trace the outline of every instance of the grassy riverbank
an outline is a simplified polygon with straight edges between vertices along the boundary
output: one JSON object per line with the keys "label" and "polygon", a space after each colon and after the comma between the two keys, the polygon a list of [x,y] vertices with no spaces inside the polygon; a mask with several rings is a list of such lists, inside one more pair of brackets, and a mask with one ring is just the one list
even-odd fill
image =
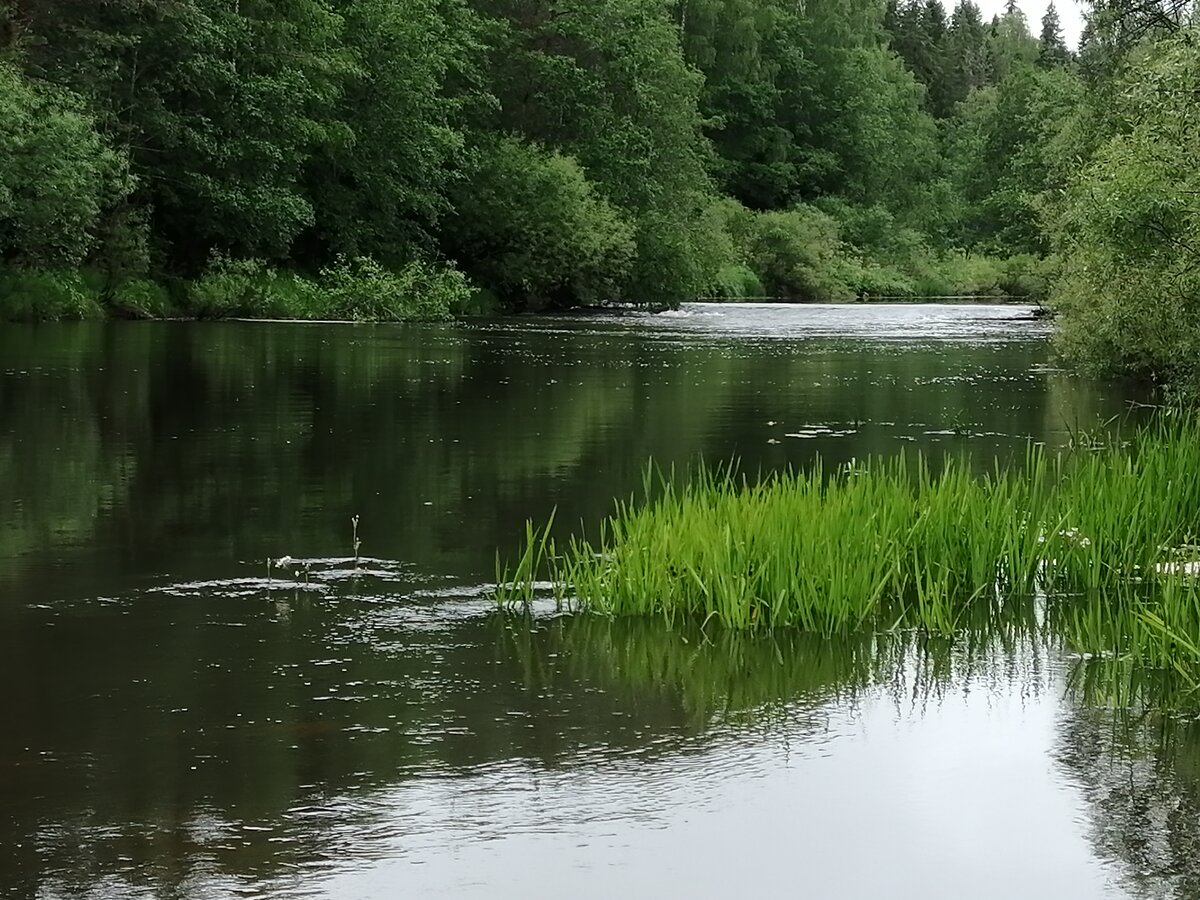
{"label": "grassy riverbank", "polygon": [[547,530],[530,530],[525,554],[511,573],[501,573],[500,601],[516,604],[532,596],[535,579],[548,576],[560,597],[589,612],[607,616],[657,616],[672,622],[717,622],[734,629],[793,627],[824,634],[912,627],[948,635],[980,607],[1043,594],[1080,652],[1110,654],[1152,667],[1180,668],[1200,676],[1200,592],[1192,575],[1200,555],[1200,421],[1182,416],[1162,420],[1123,443],[1055,455],[1031,446],[1022,464],[975,477],[963,461],[950,459],[937,472],[923,458],[900,455],[825,472],[819,464],[808,471],[777,474],[756,482],[725,472],[706,472],[680,488],[669,478],[647,487],[652,499],[625,502],[589,536],[574,536],[566,547],[557,546]]}
{"label": "grassy riverbank", "polygon": [[0,270],[0,320],[19,322],[81,320],[109,317],[137,319],[187,318],[206,319],[241,318],[376,321],[444,320],[476,308],[481,300],[464,275],[450,267],[420,262],[390,270],[369,259],[342,260],[312,276],[278,270],[258,261],[217,259],[197,280],[134,278],[114,278],[88,271],[56,272],[15,269]]}
{"label": "grassy riverbank", "polygon": [[[260,261],[218,258],[196,279],[113,276],[90,270],[51,271],[15,268],[0,269],[0,321],[25,322],[101,319],[230,318],[378,321],[445,320],[464,313],[501,310],[501,302],[451,266],[419,262],[390,270],[369,259],[342,260],[312,275],[274,268]],[[909,300],[956,297],[1013,297],[1038,300],[1045,294],[1044,262],[1031,258],[998,259],[984,256],[916,257],[902,263],[873,261],[848,247],[810,258],[812,247],[776,245],[753,260],[754,269],[742,264],[722,269],[702,299],[729,302],[770,298],[809,302],[847,302],[872,299]]]}

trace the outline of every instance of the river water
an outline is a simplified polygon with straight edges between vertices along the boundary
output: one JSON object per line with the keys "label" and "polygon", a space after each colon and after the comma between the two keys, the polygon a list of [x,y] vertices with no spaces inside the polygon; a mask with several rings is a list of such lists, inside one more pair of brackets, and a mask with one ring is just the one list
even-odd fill
{"label": "river water", "polygon": [[[1080,380],[1054,368],[1046,328],[1014,306],[692,306],[660,316],[534,318],[425,327],[170,323],[12,327],[0,331],[0,682],[6,686],[0,730],[0,896],[23,898],[262,898],[727,896],[1064,898],[1200,897],[1200,735],[1191,721],[1132,713],[1097,698],[1083,661],[1029,620],[991,622],[955,642],[865,634],[827,642],[797,633],[755,638],[634,622],[497,614],[486,599],[498,556],[516,551],[527,520],[556,515],[565,534],[639,488],[648,459],[676,468],[737,457],[746,472],[905,451],[970,452],[980,466],[1141,414],[1131,389]],[[268,556],[309,560],[307,574],[267,569]]]}

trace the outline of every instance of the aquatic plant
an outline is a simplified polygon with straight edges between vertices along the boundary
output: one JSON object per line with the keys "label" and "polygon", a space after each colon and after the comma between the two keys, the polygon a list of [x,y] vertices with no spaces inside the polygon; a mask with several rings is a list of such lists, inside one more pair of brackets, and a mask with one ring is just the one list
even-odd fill
{"label": "aquatic plant", "polygon": [[[536,529],[531,521],[526,521],[526,534],[522,554],[510,571],[509,565],[503,564],[499,553],[496,562],[496,596],[502,606],[522,605],[529,606],[537,596],[538,576],[546,564],[548,555],[553,553],[553,542],[551,536],[555,515],[553,511],[544,527]],[[561,601],[561,594],[556,590],[556,597]]]}
{"label": "aquatic plant", "polygon": [[351,517],[352,533],[352,546],[355,570],[356,572],[360,567],[360,554],[361,542],[358,535],[358,528],[360,519],[357,514]]}
{"label": "aquatic plant", "polygon": [[1200,590],[1183,580],[1187,569],[1178,549],[1200,532],[1200,422],[1191,417],[1164,417],[1126,442],[1056,454],[1030,444],[1023,462],[976,477],[964,458],[948,458],[937,470],[921,455],[874,459],[829,471],[819,462],[806,471],[783,471],[753,481],[730,469],[705,470],[682,482],[662,475],[641,501],[622,501],[591,537],[574,534],[560,550],[547,527],[528,525],[524,554],[512,572],[503,571],[497,596],[501,603],[530,602],[539,579],[548,578],[560,598],[572,598],[583,611],[606,616],[658,616],[670,622],[718,622],[732,629],[792,627],[827,635],[863,628],[880,631],[913,626],[942,636],[956,634],[966,617],[1027,599],[1039,590],[1063,610],[1056,619],[1079,646],[1121,654],[1148,666],[1185,666],[1200,674]]}
{"label": "aquatic plant", "polygon": [[1074,654],[1079,664],[1071,675],[1092,705],[1102,704],[1123,707],[1177,707],[1182,699],[1200,700],[1200,587],[1193,578],[1167,577],[1149,585],[1131,585],[1115,590],[1078,597],[1060,596],[1047,604],[1047,630],[1057,635],[1065,649]]}
{"label": "aquatic plant", "polygon": [[278,570],[290,577],[293,573],[293,569],[303,576],[303,585],[308,586],[312,565],[312,560],[295,559],[291,555],[286,555],[277,559],[267,558],[266,562],[268,590],[271,589],[273,579],[272,575],[274,570]]}

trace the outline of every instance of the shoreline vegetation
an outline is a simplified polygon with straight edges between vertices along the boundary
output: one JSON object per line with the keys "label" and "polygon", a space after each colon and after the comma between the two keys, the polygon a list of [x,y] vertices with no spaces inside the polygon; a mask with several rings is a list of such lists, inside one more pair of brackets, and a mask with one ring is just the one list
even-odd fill
{"label": "shoreline vegetation", "polygon": [[[477,288],[452,266],[418,262],[390,271],[367,257],[353,260],[340,259],[314,277],[277,269],[257,260],[217,260],[195,281],[141,277],[112,282],[97,272],[0,269],[0,321],[23,323],[114,319],[123,320],[256,320],[358,323],[379,322],[444,321],[462,316],[503,313],[504,305],[488,291]],[[998,302],[1028,302],[1044,310],[1042,292],[1009,263],[980,259],[965,262],[984,277],[968,282],[943,280],[947,275],[930,276],[920,287],[892,284],[888,290],[905,289],[902,293],[878,294],[864,290],[812,296],[719,293],[697,297],[694,302],[726,303],[761,302],[785,304],[994,300]],[[618,309],[626,307],[665,310],[678,305],[605,301],[573,309]]]}
{"label": "shoreline vegetation", "polygon": [[669,308],[697,298],[844,302],[866,297],[1019,296],[1059,312],[1059,351],[1081,369],[1181,382],[1200,376],[1197,237],[1200,228],[1196,26],[1177,3],[1091,2],[1077,50],[1067,48],[1053,4],[1033,29],[1015,0],[988,22],[972,0],[683,0],[297,0],[288,4],[185,0],[169,4],[64,1],[0,7],[0,320],[59,320],[106,316],[396,321],[446,318],[478,311],[530,312],[620,304]]}
{"label": "shoreline vegetation", "polygon": [[446,320],[485,309],[463,275],[452,268],[416,262],[390,271],[369,259],[339,260],[312,278],[278,270],[259,261],[218,259],[196,281],[133,278],[114,283],[95,273],[0,270],[0,318],[18,322],[103,319],[261,319],[306,321],[387,322]]}
{"label": "shoreline vegetation", "polygon": [[575,534],[562,545],[553,537],[553,519],[543,527],[528,526],[523,555],[509,568],[498,567],[496,601],[502,606],[523,606],[550,590],[560,606],[607,618],[657,618],[675,626],[715,626],[740,631],[793,630],[824,635],[905,630],[952,638],[967,622],[998,613],[1010,604],[1038,603],[1041,614],[1077,653],[1100,657],[1137,672],[1164,671],[1182,679],[1194,703],[1200,676],[1200,420],[1189,414],[1164,415],[1126,440],[1099,445],[1083,437],[1070,452],[1053,453],[1031,444],[1023,463],[975,475],[966,459],[947,458],[937,471],[921,456],[878,458],[826,471],[820,466],[750,479],[725,469],[703,471],[681,486],[675,477],[647,478],[644,499],[624,501],[589,535]]}

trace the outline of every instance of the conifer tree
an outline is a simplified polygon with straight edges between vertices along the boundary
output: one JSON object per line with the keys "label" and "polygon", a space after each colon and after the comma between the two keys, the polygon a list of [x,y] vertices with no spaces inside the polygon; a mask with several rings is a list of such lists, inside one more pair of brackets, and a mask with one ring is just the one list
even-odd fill
{"label": "conifer tree", "polygon": [[949,85],[949,98],[953,105],[967,98],[971,91],[987,84],[989,71],[987,42],[988,32],[979,8],[972,0],[959,0],[953,11],[947,35],[946,68]]}
{"label": "conifer tree", "polygon": [[1063,39],[1060,21],[1054,3],[1050,2],[1042,19],[1038,62],[1044,69],[1064,65],[1069,61],[1070,56]]}

